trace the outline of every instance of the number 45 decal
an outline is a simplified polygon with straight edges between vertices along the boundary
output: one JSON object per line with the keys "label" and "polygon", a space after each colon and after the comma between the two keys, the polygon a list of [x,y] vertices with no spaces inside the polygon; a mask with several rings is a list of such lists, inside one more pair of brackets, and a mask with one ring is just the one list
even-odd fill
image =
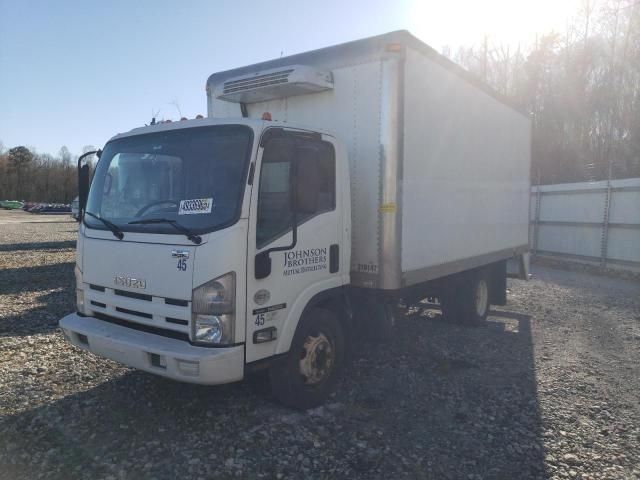
{"label": "number 45 decal", "polygon": [[187,269],[187,260],[184,258],[180,258],[178,261],[177,265],[177,269],[181,271],[186,271]]}

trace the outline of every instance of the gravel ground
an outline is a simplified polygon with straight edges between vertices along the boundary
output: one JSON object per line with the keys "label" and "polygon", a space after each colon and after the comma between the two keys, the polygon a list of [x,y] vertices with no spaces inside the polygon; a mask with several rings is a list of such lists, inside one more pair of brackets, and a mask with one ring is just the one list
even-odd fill
{"label": "gravel ground", "polygon": [[449,324],[424,304],[409,307],[396,337],[387,344],[358,343],[339,389],[326,406],[304,413],[293,412],[273,403],[264,375],[252,377],[242,383],[218,387],[188,386],[129,369],[68,346],[57,328],[57,319],[74,309],[73,274],[75,223],[62,218],[44,223],[20,223],[15,221],[20,213],[0,211],[0,479],[55,478],[163,479],[178,478],[343,478],[510,479],[543,478],[620,479],[640,477],[640,282],[534,265],[532,282],[509,281],[509,305],[495,308],[485,327],[467,328]]}

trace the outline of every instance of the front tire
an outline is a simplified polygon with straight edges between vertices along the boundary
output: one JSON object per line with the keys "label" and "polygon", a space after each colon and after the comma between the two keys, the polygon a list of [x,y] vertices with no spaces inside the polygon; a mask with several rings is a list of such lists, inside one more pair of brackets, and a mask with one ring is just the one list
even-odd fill
{"label": "front tire", "polygon": [[319,406],[325,402],[335,386],[344,362],[345,354],[345,338],[342,326],[334,314],[329,310],[318,308],[312,310],[302,318],[294,336],[289,352],[282,358],[273,363],[270,369],[270,382],[274,396],[283,404],[298,409],[307,409]]}

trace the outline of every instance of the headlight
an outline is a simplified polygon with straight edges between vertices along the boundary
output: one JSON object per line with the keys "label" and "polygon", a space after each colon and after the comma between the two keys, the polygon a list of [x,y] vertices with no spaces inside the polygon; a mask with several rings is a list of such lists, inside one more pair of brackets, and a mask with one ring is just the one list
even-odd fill
{"label": "headlight", "polygon": [[220,315],[210,315],[194,314],[193,318],[194,332],[194,341],[198,343],[209,344],[226,344],[233,343],[234,323],[235,316],[230,314]]}
{"label": "headlight", "polygon": [[83,314],[87,313],[85,311],[84,295],[83,284],[82,273],[77,265],[76,265],[74,269],[75,280],[76,284],[76,308],[79,313]]}
{"label": "headlight", "polygon": [[224,275],[202,285],[193,291],[192,306],[194,313],[205,314],[216,314],[233,313],[235,306],[235,273],[231,272]]}
{"label": "headlight", "polygon": [[235,273],[231,272],[202,285],[194,290],[192,296],[192,340],[197,343],[208,344],[228,344],[234,342],[235,324]]}

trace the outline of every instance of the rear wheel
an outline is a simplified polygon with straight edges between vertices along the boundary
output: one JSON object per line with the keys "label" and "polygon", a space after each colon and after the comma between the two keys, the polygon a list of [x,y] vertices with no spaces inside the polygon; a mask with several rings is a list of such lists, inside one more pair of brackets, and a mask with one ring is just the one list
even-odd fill
{"label": "rear wheel", "polygon": [[490,284],[486,273],[481,271],[468,274],[456,281],[449,284],[446,290],[441,296],[442,309],[445,317],[460,323],[471,325],[478,325],[485,321],[488,315],[490,307]]}
{"label": "rear wheel", "polygon": [[354,303],[353,307],[354,313],[354,319],[359,335],[363,338],[369,340],[383,342],[391,340],[394,335],[396,323],[396,312],[391,304],[379,302],[369,298],[358,298]]}
{"label": "rear wheel", "polygon": [[282,403],[293,408],[304,409],[312,408],[321,405],[326,400],[333,389],[337,380],[344,361],[345,342],[343,329],[340,323],[331,311],[323,309],[314,309],[303,318],[295,334],[288,354],[274,363],[270,370],[270,381],[274,396]]}

